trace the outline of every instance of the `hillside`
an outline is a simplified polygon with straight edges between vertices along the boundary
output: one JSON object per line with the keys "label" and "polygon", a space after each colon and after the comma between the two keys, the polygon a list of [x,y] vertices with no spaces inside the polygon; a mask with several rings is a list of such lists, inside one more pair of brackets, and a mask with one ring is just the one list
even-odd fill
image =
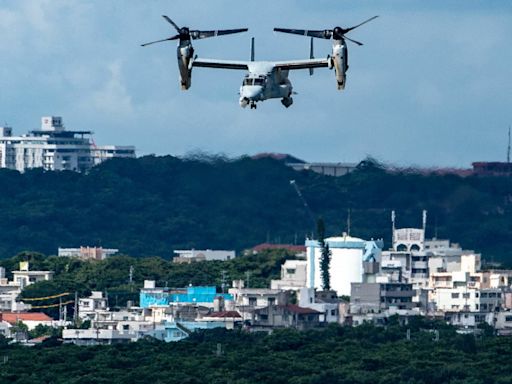
{"label": "hillside", "polygon": [[118,159],[106,162],[86,175],[67,172],[46,172],[34,170],[22,174],[8,170],[0,170],[1,197],[0,202],[0,258],[10,257],[26,249],[55,255],[57,247],[92,245],[119,248],[123,253],[135,256],[169,256],[172,249],[193,248],[243,249],[265,241],[301,243],[313,228],[313,223],[289,180],[296,180],[315,217],[322,216],[326,222],[328,235],[341,233],[346,228],[347,210],[351,209],[351,234],[365,238],[384,238],[388,247],[391,233],[390,210],[397,210],[397,227],[420,226],[422,209],[429,210],[427,236],[445,238],[482,252],[487,259],[512,260],[512,251],[507,244],[512,237],[512,178],[486,178],[387,172],[377,164],[368,161],[355,172],[338,179],[307,172],[295,172],[280,161],[268,158],[252,159],[196,158],[182,159],[170,156],[162,157],[147,156],[137,159]]}

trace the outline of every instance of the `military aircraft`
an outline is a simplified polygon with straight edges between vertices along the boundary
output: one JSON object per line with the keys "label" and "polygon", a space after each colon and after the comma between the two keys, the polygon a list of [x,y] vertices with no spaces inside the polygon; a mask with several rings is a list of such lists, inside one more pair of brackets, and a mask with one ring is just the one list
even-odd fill
{"label": "military aircraft", "polygon": [[292,105],[293,101],[293,88],[288,76],[290,70],[309,69],[311,75],[313,68],[328,67],[331,62],[329,58],[321,59],[314,59],[311,45],[310,59],[286,61],[255,61],[254,54],[254,38],[252,38],[251,49],[251,61],[240,61],[205,59],[195,58],[192,62],[192,67],[218,68],[225,69],[244,70],[248,71],[243,80],[240,90],[240,106],[244,108],[250,105],[251,109],[256,109],[256,102],[274,98],[280,98],[283,105],[287,108]]}
{"label": "military aircraft", "polygon": [[194,57],[194,49],[192,45],[192,40],[196,40],[218,36],[239,33],[248,31],[247,28],[221,30],[191,30],[187,27],[180,27],[166,15],[161,16],[175,28],[178,33],[175,35],[168,38],[141,44],[142,47],[149,45],[166,41],[179,40],[177,50],[178,65],[180,73],[180,82],[182,91],[190,88],[191,84],[191,79],[192,61]]}
{"label": "military aircraft", "polygon": [[345,36],[347,33],[377,18],[379,16],[374,16],[364,21],[357,25],[348,28],[336,27],[332,29],[320,30],[289,29],[285,28],[274,28],[274,31],[311,37],[311,41],[314,38],[333,39],[331,61],[332,61],[331,66],[335,67],[335,72],[338,90],[341,90],[345,88],[346,80],[346,72],[348,69],[348,52],[345,40],[350,41],[360,46],[364,44]]}

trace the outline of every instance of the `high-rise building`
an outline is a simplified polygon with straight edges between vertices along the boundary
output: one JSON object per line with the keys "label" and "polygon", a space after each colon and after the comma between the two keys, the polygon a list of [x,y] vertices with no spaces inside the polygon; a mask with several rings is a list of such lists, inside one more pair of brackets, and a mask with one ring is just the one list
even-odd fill
{"label": "high-rise building", "polygon": [[116,157],[122,157],[135,158],[135,146],[96,146],[91,137],[92,131],[70,131],[66,130],[61,117],[48,116],[41,119],[41,129],[32,131],[25,135],[19,136],[12,136],[12,127],[0,127],[0,167],[17,170],[21,172],[33,168],[43,168],[47,170],[67,170],[83,172],[108,159]]}

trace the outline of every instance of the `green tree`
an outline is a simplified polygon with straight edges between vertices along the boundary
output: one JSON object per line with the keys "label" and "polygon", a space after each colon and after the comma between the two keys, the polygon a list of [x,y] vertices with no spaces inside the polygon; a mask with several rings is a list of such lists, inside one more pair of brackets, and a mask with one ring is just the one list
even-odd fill
{"label": "green tree", "polygon": [[317,235],[319,243],[320,243],[321,251],[320,267],[321,271],[322,285],[323,290],[330,290],[330,266],[331,252],[328,245],[325,241],[325,224],[323,219],[319,218],[317,222]]}

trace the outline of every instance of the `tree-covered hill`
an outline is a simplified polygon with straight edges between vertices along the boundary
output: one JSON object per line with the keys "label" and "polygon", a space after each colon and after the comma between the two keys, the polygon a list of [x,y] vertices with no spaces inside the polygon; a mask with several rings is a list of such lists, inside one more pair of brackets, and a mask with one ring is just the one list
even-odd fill
{"label": "tree-covered hill", "polygon": [[[391,323],[385,329],[367,325],[351,328],[333,324],[321,331],[299,332],[291,329],[277,330],[270,335],[218,329],[195,333],[183,341],[172,343],[145,340],[134,343],[105,346],[78,347],[73,345],[54,346],[58,340],[50,339],[41,346],[31,348],[8,344],[0,336],[0,354],[4,363],[0,365],[0,383],[102,384],[177,383],[183,384],[218,383],[248,384],[252,383],[335,384],[436,384],[444,383],[461,384],[502,384],[511,382],[510,362],[512,351],[510,339],[485,335],[476,341],[474,335],[458,335],[452,327],[412,317],[404,327]],[[434,327],[441,332],[439,341],[434,341],[430,330]],[[410,340],[406,339],[407,328],[410,330]]]}
{"label": "tree-covered hill", "polygon": [[211,158],[186,158],[148,156],[137,159],[115,159],[96,167],[88,174],[34,170],[22,174],[8,170],[0,170],[0,257],[10,257],[26,249],[55,255],[58,247],[89,245],[119,248],[123,253],[135,256],[169,256],[174,248],[219,248],[240,250],[265,241],[300,243],[315,228],[311,218],[290,182],[295,180],[315,217],[322,216],[327,224],[326,235],[339,234],[346,229],[347,211],[351,209],[351,234],[365,238],[384,238],[388,247],[391,234],[390,210],[397,210],[397,227],[421,225],[421,211],[427,208],[429,215],[427,235],[447,238],[483,253],[487,259],[512,260],[512,251],[508,245],[512,235],[512,178],[496,177],[460,177],[453,175],[427,175],[411,172],[388,172],[372,162],[363,163],[356,172],[337,179],[308,172],[296,172],[279,161],[268,158],[253,159],[246,157],[235,159]]}

